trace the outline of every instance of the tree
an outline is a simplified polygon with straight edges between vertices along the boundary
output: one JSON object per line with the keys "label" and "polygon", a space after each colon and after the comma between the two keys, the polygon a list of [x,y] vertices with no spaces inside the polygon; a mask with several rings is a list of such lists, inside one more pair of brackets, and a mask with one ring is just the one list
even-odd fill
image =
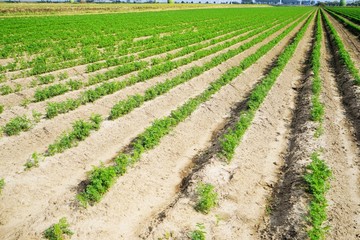
{"label": "tree", "polygon": [[346,0],[340,0],[340,6],[346,6]]}

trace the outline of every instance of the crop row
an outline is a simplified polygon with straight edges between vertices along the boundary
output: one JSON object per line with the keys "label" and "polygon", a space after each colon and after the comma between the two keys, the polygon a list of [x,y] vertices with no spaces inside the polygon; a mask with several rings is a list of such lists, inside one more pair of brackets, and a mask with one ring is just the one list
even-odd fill
{"label": "crop row", "polygon": [[326,9],[327,11],[339,21],[344,24],[345,28],[346,27],[356,35],[359,35],[360,33],[360,26],[356,24],[341,16],[334,12],[329,9]]}
{"label": "crop row", "polygon": [[280,55],[276,61],[275,67],[262,79],[261,83],[257,85],[250,95],[248,102],[246,104],[246,108],[240,115],[239,119],[234,128],[224,135],[221,141],[221,150],[220,155],[224,157],[227,161],[231,161],[234,155],[235,150],[249,126],[250,126],[256,112],[264,100],[278,77],[283,70],[290,59],[293,55],[297,47],[313,17],[313,16],[308,18],[308,19],[304,25],[297,34],[293,40],[291,44],[288,45]]}
{"label": "crop row", "polygon": [[[162,95],[167,92],[179,85],[189,80],[214,67],[256,44],[260,42],[266,38],[271,34],[280,29],[286,24],[286,22],[271,31],[265,33],[249,42],[233,50],[229,50],[229,51],[213,58],[202,66],[195,66],[181,74],[171,79],[169,79],[162,83],[158,83],[158,84],[145,90],[145,95],[140,95],[138,94],[130,96],[125,100],[119,102],[112,107],[109,118],[111,120],[115,119],[128,113],[134,109],[140,106],[145,102],[153,99],[158,96]],[[66,134],[58,140],[53,144],[48,147],[48,153],[54,153],[52,154],[46,154],[48,155],[52,155],[57,152],[61,152],[64,150],[73,146],[68,137],[70,135]],[[284,32],[276,38],[276,40],[281,38],[294,28],[301,19],[300,19],[294,23]],[[61,151],[54,151],[51,149],[61,149]],[[260,54],[256,55],[260,57]],[[76,125],[76,121],[75,123],[72,125]]]}
{"label": "crop row", "polygon": [[[89,86],[116,78],[132,72],[137,71],[144,69],[149,66],[149,63],[144,61],[133,61],[102,73],[97,74],[91,77],[90,78],[87,83],[84,84],[84,86]],[[64,93],[73,90],[77,90],[80,88],[73,88],[69,87],[69,82],[75,82],[71,80],[66,83],[61,83],[41,89],[36,90],[34,97],[36,102],[45,100],[46,99],[63,94]],[[171,63],[170,60],[171,60],[184,55],[189,54],[204,47],[211,45],[209,44],[199,44],[194,46],[183,49],[183,50],[173,54],[168,54],[166,57],[153,59],[153,63],[152,67],[154,68],[162,63],[162,66],[166,66],[166,63]],[[211,42],[215,44],[219,42],[228,37],[226,35],[224,38],[220,38]],[[246,28],[237,32],[239,34],[246,32],[249,28]],[[239,37],[230,42],[232,43],[242,38]],[[191,57],[188,58],[190,62],[191,61]],[[197,55],[196,51],[194,55]],[[179,59],[178,62],[182,62]],[[38,96],[44,96],[40,98]],[[141,76],[142,72],[139,73]],[[147,69],[143,71],[144,73]],[[189,61],[185,61],[186,63]]]}
{"label": "crop row", "polygon": [[325,23],[329,29],[329,32],[331,36],[334,40],[337,50],[338,48],[340,60],[345,66],[349,71],[352,76],[354,77],[354,81],[356,85],[360,85],[360,76],[359,71],[355,66],[349,54],[346,50],[344,45],[340,37],[335,29],[322,9],[322,16]]}
{"label": "crop row", "polygon": [[[17,69],[33,68],[31,70],[23,71],[17,76],[26,77],[56,70],[94,62],[104,59],[108,59],[116,56],[120,56],[140,51],[150,50],[159,46],[163,46],[178,43],[182,43],[182,40],[194,39],[195,40],[206,36],[210,33],[218,31],[222,32],[225,31],[217,26],[206,26],[201,28],[201,30],[196,32],[190,31],[183,32],[182,28],[175,31],[171,35],[163,37],[153,36],[150,38],[139,41],[128,41],[130,42],[119,41],[119,44],[114,44],[101,50],[91,46],[71,48],[68,46],[57,46],[48,50],[51,52],[44,52],[30,61],[26,59],[16,58],[16,61],[5,66],[1,67],[2,71],[9,70],[13,71]],[[234,27],[234,23],[229,23],[224,29]]]}
{"label": "crop row", "polygon": [[[310,157],[311,162],[307,167],[308,170],[305,174],[304,178],[307,185],[308,191],[311,195],[311,199],[309,205],[308,221],[311,227],[308,231],[309,238],[313,240],[318,239],[325,239],[325,236],[328,226],[324,226],[327,216],[326,212],[327,202],[325,195],[330,186],[329,179],[331,175],[331,171],[324,160],[320,159],[320,150],[312,153]],[[320,99],[322,83],[320,77],[320,58],[321,54],[322,30],[320,11],[318,12],[314,45],[311,57],[311,68],[314,72],[314,76],[312,84],[312,105],[310,110],[311,114],[311,120],[316,122],[318,124],[316,132],[314,137],[318,137],[321,132],[322,134],[322,126],[324,111],[324,106]]]}
{"label": "crop row", "polygon": [[330,8],[326,8],[326,10],[337,13],[338,14],[344,17],[349,19],[351,21],[357,24],[360,24],[360,12],[359,8],[345,8],[337,7],[334,7]]}
{"label": "crop row", "polygon": [[[156,65],[149,69],[145,69],[139,72],[136,76],[132,76],[123,81],[111,82],[106,82],[97,87],[93,89],[88,90],[82,93],[80,97],[76,99],[69,99],[63,102],[58,102],[48,103],[46,110],[46,118],[53,118],[59,114],[68,112],[75,109],[80,106],[96,100],[106,95],[112,94],[124,88],[135,84],[136,83],[142,82],[170,71],[179,67],[187,64],[229,47],[234,44],[257,34],[266,28],[260,28],[252,31],[246,35],[233,40],[214,47],[210,49],[202,50],[197,52],[193,55],[173,62],[170,61]],[[112,77],[116,77],[116,73],[113,74]],[[104,77],[105,79],[108,77]]]}
{"label": "crop row", "polygon": [[[184,104],[171,112],[169,116],[154,121],[153,124],[137,137],[135,139],[130,145],[131,152],[127,153],[123,152],[118,155],[115,159],[115,165],[106,167],[102,165],[93,169],[89,175],[89,183],[81,194],[78,195],[78,199],[82,204],[86,206],[88,202],[93,203],[99,201],[102,197],[115,181],[117,177],[125,174],[128,167],[139,161],[142,154],[158,145],[162,137],[166,135],[180,123],[188,117],[197,109],[199,105],[208,100],[224,86],[231,82],[234,79],[245,69],[251,65],[260,57],[257,52],[244,59],[239,65],[228,70],[218,79],[210,84],[210,86],[203,92],[197,96],[189,100]],[[267,44],[274,46],[278,42],[272,42]],[[266,51],[261,54],[264,55]]]}

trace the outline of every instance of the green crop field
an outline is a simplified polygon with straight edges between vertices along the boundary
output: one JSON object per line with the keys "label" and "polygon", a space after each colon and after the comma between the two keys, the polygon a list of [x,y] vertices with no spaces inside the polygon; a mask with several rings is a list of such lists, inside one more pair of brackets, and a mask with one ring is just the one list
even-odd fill
{"label": "green crop field", "polygon": [[360,105],[359,8],[335,7],[266,7],[262,5],[154,4],[30,4],[0,3],[0,239],[305,239],[355,239],[360,236],[359,221],[360,205],[359,174]]}

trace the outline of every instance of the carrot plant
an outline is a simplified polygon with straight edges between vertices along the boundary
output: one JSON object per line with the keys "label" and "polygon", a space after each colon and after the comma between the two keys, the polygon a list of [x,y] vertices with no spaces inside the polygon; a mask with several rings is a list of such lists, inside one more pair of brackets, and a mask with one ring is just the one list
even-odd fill
{"label": "carrot plant", "polygon": [[28,117],[24,116],[19,116],[12,119],[3,127],[3,131],[6,135],[10,136],[14,135],[18,135],[21,131],[26,131],[30,129],[32,125],[32,123],[31,121]]}
{"label": "carrot plant", "polygon": [[73,124],[73,129],[71,132],[67,133],[63,133],[61,137],[52,144],[50,144],[46,153],[45,156],[51,156],[56,154],[57,153],[61,153],[65,151],[65,150],[77,145],[78,143],[79,142],[84,140],[89,136],[91,131],[94,130],[98,130],[102,121],[102,116],[98,114],[94,114],[90,117],[90,121],[78,120]]}
{"label": "carrot plant", "polygon": [[5,185],[5,181],[4,178],[1,178],[0,181],[0,194],[1,194],[3,189]]}
{"label": "carrot plant", "polygon": [[189,233],[189,238],[190,236],[191,240],[204,240],[207,238],[205,237],[206,233],[204,224],[197,223],[199,224],[196,225],[197,229]]}
{"label": "carrot plant", "polygon": [[215,187],[210,184],[200,183],[197,187],[198,200],[196,204],[195,209],[200,212],[206,214],[208,214],[211,208],[215,207],[217,203],[218,194],[215,192],[214,188]]}
{"label": "carrot plant", "polygon": [[74,234],[69,228],[70,226],[67,221],[66,218],[61,218],[58,223],[55,224],[50,227],[43,232],[43,236],[47,239],[52,240],[63,240],[68,239]]}
{"label": "carrot plant", "polygon": [[[320,159],[320,155],[318,152],[314,152],[310,157],[312,161],[307,167],[308,170],[305,174],[304,178],[307,184],[308,191],[311,195],[311,199],[309,209],[308,221],[311,227],[307,234],[311,240],[324,239],[329,226],[324,226],[327,216],[326,212],[327,202],[325,195],[329,188],[330,187],[329,180],[332,174],[330,169],[326,164],[324,160]],[[313,51],[311,57],[311,65],[314,75],[312,90],[311,120],[315,121],[318,125],[318,126],[315,132],[315,137],[319,137],[322,132],[322,126],[324,111],[324,106],[320,99],[322,83],[320,76],[320,56],[322,36],[321,16],[319,11],[317,18],[316,30]]]}
{"label": "carrot plant", "polygon": [[331,171],[323,160],[320,159],[318,153],[314,152],[311,156],[312,162],[307,166],[308,171],[304,177],[305,180],[308,186],[308,191],[311,195],[311,198],[309,214],[309,221],[311,224],[311,228],[308,232],[309,237],[313,240],[318,239],[325,239],[325,235],[329,227],[323,225],[324,221],[327,219],[326,208],[328,204],[325,195],[330,187],[329,180],[332,175]]}

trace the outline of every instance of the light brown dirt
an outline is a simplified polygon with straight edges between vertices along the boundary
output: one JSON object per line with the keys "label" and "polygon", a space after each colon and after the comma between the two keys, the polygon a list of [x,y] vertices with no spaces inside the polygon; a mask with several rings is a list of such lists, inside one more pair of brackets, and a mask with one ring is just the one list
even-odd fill
{"label": "light brown dirt", "polygon": [[325,105],[324,134],[322,138],[324,149],[323,155],[325,160],[332,170],[333,177],[330,182],[331,186],[327,196],[329,204],[328,211],[328,222],[330,229],[327,239],[360,239],[360,192],[358,187],[360,184],[360,176],[359,172],[360,160],[360,154],[352,125],[346,115],[346,111],[342,105],[341,100],[341,95],[338,90],[335,78],[337,77],[333,66],[334,60],[324,33],[322,45],[321,66],[321,78],[323,81],[323,90],[322,99]]}
{"label": "light brown dirt", "polygon": [[[156,239],[170,232],[174,232],[174,236],[181,240],[191,231],[195,229],[196,223],[204,223],[206,227],[207,238],[212,239],[261,239],[259,227],[263,221],[266,206],[268,206],[267,197],[271,193],[271,188],[277,181],[279,169],[283,162],[283,155],[287,148],[291,119],[296,93],[293,89],[297,87],[302,75],[299,66],[302,65],[304,52],[308,47],[309,38],[311,31],[309,30],[299,46],[293,57],[280,76],[256,115],[252,124],[244,136],[240,145],[236,150],[233,160],[228,166],[216,157],[212,158],[206,166],[192,177],[190,186],[186,195],[181,197],[166,213],[166,217],[155,229],[151,234],[150,239]],[[199,181],[210,183],[216,186],[216,190],[220,196],[218,206],[208,215],[197,213],[194,208],[196,198],[194,193],[196,186]]]}
{"label": "light brown dirt", "polygon": [[[9,168],[1,172],[8,176],[6,185],[0,203],[2,224],[0,231],[2,238],[37,239],[41,232],[51,224],[60,215],[66,215],[71,216],[71,222],[78,221],[86,221],[82,224],[83,228],[79,232],[88,230],[94,223],[86,217],[91,214],[91,209],[78,211],[73,206],[77,185],[85,176],[84,172],[90,170],[90,166],[96,164],[101,160],[106,162],[114,156],[116,152],[129,142],[132,138],[138,134],[155,119],[168,114],[173,109],[195,94],[199,93],[208,83],[214,80],[226,69],[239,62],[239,60],[252,53],[275,35],[274,35],[262,43],[257,45],[214,69],[158,98],[118,120],[104,122],[100,130],[94,133],[85,141],[80,143],[79,146],[60,155],[49,158],[36,169],[16,175],[9,176]],[[3,142],[14,148],[15,144],[29,134],[27,139],[20,148],[24,157],[28,155],[22,151],[31,151],[27,144],[31,142],[38,146],[45,146],[41,141],[41,133],[35,142],[30,141],[30,136],[37,136],[33,133],[23,133],[22,136],[7,139]],[[110,207],[104,198],[105,209],[99,207],[98,216],[102,213],[111,218],[114,212],[103,212]],[[127,201],[134,201],[133,195],[131,191],[127,197]],[[105,198],[109,198],[113,194],[122,193],[115,190],[109,193]],[[132,215],[127,215],[125,219],[130,221]],[[115,187],[121,187],[121,179]],[[43,126],[35,128],[41,132]],[[124,205],[113,204],[117,207],[124,207]],[[7,166],[14,169],[13,163]],[[20,166],[21,161],[17,161],[18,165],[15,169]],[[137,176],[135,181],[144,176]],[[10,139],[15,142],[6,143]],[[96,230],[94,225],[94,229],[88,232],[92,232]],[[88,237],[94,237],[100,235],[92,235]],[[100,229],[99,234],[105,231]],[[131,213],[135,216],[135,210]],[[60,120],[65,121],[66,117]],[[100,107],[95,103],[95,107]],[[138,124],[130,124],[134,122]]]}
{"label": "light brown dirt", "polygon": [[[69,129],[74,121],[78,119],[86,119],[90,117],[92,113],[97,113],[102,115],[106,118],[114,104],[130,95],[144,93],[146,89],[169,78],[173,77],[190,68],[193,65],[189,64],[179,68],[159,77],[153,78],[152,80],[136,84],[109,96],[106,96],[92,104],[85,105],[69,113],[60,115],[50,120],[43,120],[28,132],[24,132],[17,136],[7,137],[0,138],[0,146],[4,149],[2,157],[4,164],[1,165],[0,172],[4,177],[19,171],[23,170],[23,165],[34,151],[40,152],[44,152],[48,144],[52,143],[61,133]],[[217,69],[225,70],[237,64],[239,59],[256,50],[261,45],[259,44],[252,48],[233,58],[228,61],[223,63],[216,68],[208,72],[209,76],[213,76],[213,79],[206,77],[206,81],[200,80],[206,83],[210,80],[215,80],[216,77],[221,75],[222,71]],[[203,64],[217,54],[212,54],[212,55],[191,63],[193,64]],[[60,121],[61,125],[53,124]],[[250,41],[249,39],[244,42]],[[241,45],[240,43],[235,45]],[[12,159],[11,161],[6,159]]]}

